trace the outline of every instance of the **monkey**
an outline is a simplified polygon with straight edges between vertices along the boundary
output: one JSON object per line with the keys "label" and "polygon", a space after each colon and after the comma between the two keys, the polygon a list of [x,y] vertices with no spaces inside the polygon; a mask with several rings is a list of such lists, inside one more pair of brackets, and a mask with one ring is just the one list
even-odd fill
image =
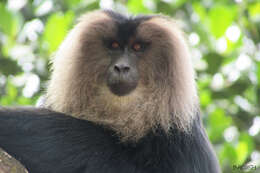
{"label": "monkey", "polygon": [[[160,125],[166,132],[173,124],[184,130],[188,130],[195,113],[198,111],[198,102],[194,78],[194,74],[190,60],[187,46],[181,32],[177,27],[175,23],[168,18],[160,16],[153,16],[137,17],[134,19],[128,19],[123,16],[113,12],[108,11],[104,13],[94,12],[82,17],[78,25],[70,32],[68,36],[62,44],[53,61],[53,73],[47,90],[46,103],[46,107],[56,111],[71,114],[76,117],[82,118],[100,124],[108,126],[116,131],[124,139],[138,140],[152,128]],[[124,73],[125,68],[129,68],[128,72]]]}
{"label": "monkey", "polygon": [[215,153],[201,121],[199,104],[195,80],[195,76],[190,57],[189,49],[183,33],[174,20],[162,15],[150,15],[128,16],[109,10],[102,10],[87,13],[80,18],[78,23],[69,33],[59,48],[53,60],[52,74],[48,85],[45,102],[42,108],[0,108],[0,147],[21,162],[30,173],[120,173],[220,173],[220,167]]}

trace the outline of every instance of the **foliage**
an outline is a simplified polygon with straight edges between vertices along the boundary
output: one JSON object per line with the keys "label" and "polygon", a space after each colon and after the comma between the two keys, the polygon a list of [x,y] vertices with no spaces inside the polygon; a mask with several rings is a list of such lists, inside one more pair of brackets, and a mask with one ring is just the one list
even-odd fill
{"label": "foliage", "polygon": [[[42,96],[50,73],[49,64],[50,58],[75,22],[77,17],[88,11],[101,8],[111,8],[120,12],[129,12],[134,14],[145,13],[161,13],[172,16],[177,19],[187,34],[187,39],[191,46],[192,57],[197,74],[197,80],[203,118],[209,136],[216,150],[224,173],[250,171],[255,173],[259,171],[253,169],[260,166],[260,63],[260,0],[238,0],[232,1],[218,0],[191,0],[103,0],[56,0],[36,1],[26,0],[10,1],[0,1],[0,105],[34,105]],[[247,167],[237,168],[244,165],[250,165]]]}

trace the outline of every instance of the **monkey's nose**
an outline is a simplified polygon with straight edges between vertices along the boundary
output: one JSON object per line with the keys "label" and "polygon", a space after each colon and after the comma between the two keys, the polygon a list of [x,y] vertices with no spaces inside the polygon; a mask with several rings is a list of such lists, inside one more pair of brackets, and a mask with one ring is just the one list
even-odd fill
{"label": "monkey's nose", "polygon": [[138,75],[137,68],[136,70],[135,66],[131,66],[131,64],[123,62],[118,62],[114,64],[110,66],[110,67],[108,70],[107,80],[107,84],[111,92],[119,96],[123,96],[128,94],[135,89],[138,83],[139,76]]}
{"label": "monkey's nose", "polygon": [[118,73],[119,74],[126,73],[130,71],[130,67],[128,65],[124,64],[115,64],[114,67],[114,72]]}

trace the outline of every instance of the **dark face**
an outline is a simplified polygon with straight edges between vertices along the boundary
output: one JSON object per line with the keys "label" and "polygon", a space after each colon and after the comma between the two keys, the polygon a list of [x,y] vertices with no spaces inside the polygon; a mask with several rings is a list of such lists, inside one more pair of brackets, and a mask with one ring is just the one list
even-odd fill
{"label": "dark face", "polygon": [[107,49],[110,59],[111,57],[110,63],[111,62],[107,70],[106,83],[109,88],[111,92],[119,96],[123,96],[128,94],[136,88],[138,84],[139,79],[138,64],[142,55],[148,47],[150,43],[146,41],[136,37],[136,29],[141,21],[149,19],[149,17],[142,17],[130,19],[120,15],[111,12],[107,12],[110,17],[114,20],[117,30],[116,36],[111,38],[104,38],[104,44]]}

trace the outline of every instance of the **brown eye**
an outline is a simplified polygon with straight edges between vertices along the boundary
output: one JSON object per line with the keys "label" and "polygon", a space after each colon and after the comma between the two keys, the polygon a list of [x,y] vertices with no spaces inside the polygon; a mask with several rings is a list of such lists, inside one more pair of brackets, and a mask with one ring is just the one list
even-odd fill
{"label": "brown eye", "polygon": [[134,43],[133,46],[134,51],[141,51],[142,47],[143,46],[139,43]]}
{"label": "brown eye", "polygon": [[111,48],[114,49],[118,49],[119,47],[119,43],[115,41],[114,40],[111,44]]}

